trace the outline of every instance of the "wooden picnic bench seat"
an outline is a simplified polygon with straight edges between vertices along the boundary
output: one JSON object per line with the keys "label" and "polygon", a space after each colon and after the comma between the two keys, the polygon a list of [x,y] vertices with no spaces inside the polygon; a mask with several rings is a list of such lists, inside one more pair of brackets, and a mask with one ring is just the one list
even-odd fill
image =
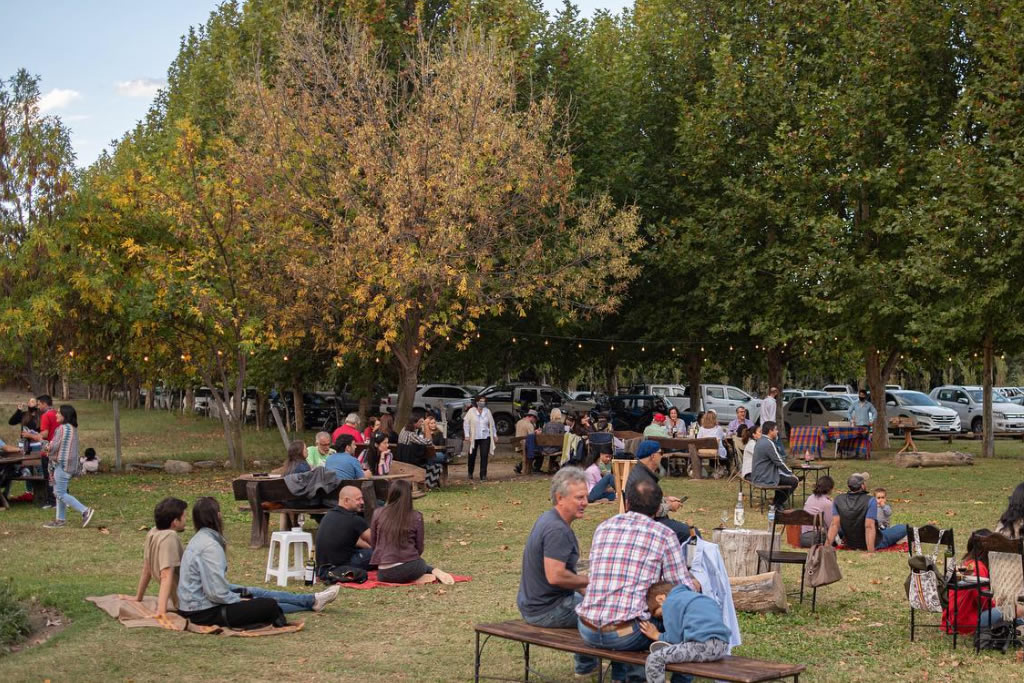
{"label": "wooden picnic bench seat", "polygon": [[[549,447],[555,447],[562,448],[564,441],[564,434],[538,434],[534,436],[537,448]],[[522,472],[529,475],[532,471],[532,460],[527,457],[525,446],[521,447],[523,463]],[[518,450],[526,438],[524,435],[519,437],[514,437],[512,441]]]}
{"label": "wooden picnic bench seat", "polygon": [[767,493],[770,491],[774,493],[775,491],[790,488],[782,486],[771,486],[756,483],[749,479],[743,479],[740,483],[740,488],[741,492],[744,482],[748,485],[749,492],[748,497],[748,501],[753,501],[754,491],[758,492],[760,500],[759,509],[763,513],[767,504]]}
{"label": "wooden picnic bench seat", "polygon": [[[617,651],[592,647],[584,642],[576,629],[568,628],[547,628],[530,625],[520,619],[505,622],[475,625],[476,647],[474,663],[474,681],[478,682],[483,678],[495,678],[480,674],[482,650],[491,636],[522,643],[524,657],[524,680],[529,680],[530,668],[530,644],[572,653],[592,656],[598,659],[644,666],[648,653],[641,651]],[[669,663],[666,668],[667,672],[687,674],[708,679],[749,683],[793,678],[794,683],[798,683],[800,674],[807,668],[802,665],[780,663],[735,656],[727,656],[721,660],[710,662]],[[604,671],[603,667],[599,669],[598,680],[603,681]],[[481,645],[481,633],[486,637]]]}

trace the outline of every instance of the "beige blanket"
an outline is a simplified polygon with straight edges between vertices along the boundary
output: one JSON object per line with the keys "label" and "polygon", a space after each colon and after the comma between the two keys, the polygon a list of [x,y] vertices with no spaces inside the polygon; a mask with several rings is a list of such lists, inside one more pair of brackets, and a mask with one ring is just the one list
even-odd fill
{"label": "beige blanket", "polygon": [[280,628],[269,626],[257,629],[243,630],[217,626],[203,626],[192,623],[177,613],[170,612],[163,616],[156,615],[157,600],[156,596],[146,596],[142,602],[135,601],[134,596],[117,594],[84,598],[129,628],[152,627],[175,631],[189,631],[195,633],[247,637],[258,637],[298,632],[304,628],[304,622],[296,622]]}

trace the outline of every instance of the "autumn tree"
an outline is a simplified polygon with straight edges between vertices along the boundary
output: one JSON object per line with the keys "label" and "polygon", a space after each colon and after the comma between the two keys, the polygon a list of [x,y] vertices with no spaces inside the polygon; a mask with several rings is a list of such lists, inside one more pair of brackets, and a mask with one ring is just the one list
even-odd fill
{"label": "autumn tree", "polygon": [[272,88],[255,77],[240,85],[240,105],[248,136],[235,152],[238,173],[245,173],[251,195],[263,198],[258,209],[286,234],[294,257],[289,271],[299,295],[279,308],[279,324],[311,330],[319,343],[341,354],[353,351],[393,361],[399,376],[399,421],[409,413],[422,361],[442,338],[468,343],[481,317],[511,311],[523,316],[536,299],[556,310],[560,319],[612,311],[634,270],[628,256],[637,248],[635,211],[617,210],[607,196],[575,199],[571,157],[556,124],[561,114],[550,97],[538,97],[519,107],[514,59],[495,42],[468,31],[436,43],[422,38],[397,72],[388,68],[379,48],[363,27],[296,18],[285,29]]}

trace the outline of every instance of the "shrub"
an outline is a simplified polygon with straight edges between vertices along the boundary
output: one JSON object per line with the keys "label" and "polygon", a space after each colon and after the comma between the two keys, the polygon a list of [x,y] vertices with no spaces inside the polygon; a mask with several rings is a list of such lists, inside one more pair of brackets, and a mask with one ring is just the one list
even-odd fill
{"label": "shrub", "polygon": [[27,611],[14,593],[12,580],[0,582],[0,653],[6,653],[11,645],[15,644],[31,632]]}

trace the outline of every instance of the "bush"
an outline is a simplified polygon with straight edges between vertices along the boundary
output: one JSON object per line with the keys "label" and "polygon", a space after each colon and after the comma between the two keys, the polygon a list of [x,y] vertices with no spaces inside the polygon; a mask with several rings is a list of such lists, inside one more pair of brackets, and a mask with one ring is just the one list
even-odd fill
{"label": "bush", "polygon": [[27,612],[14,593],[12,580],[0,582],[0,653],[6,653],[11,645],[16,644],[30,632],[30,626]]}

